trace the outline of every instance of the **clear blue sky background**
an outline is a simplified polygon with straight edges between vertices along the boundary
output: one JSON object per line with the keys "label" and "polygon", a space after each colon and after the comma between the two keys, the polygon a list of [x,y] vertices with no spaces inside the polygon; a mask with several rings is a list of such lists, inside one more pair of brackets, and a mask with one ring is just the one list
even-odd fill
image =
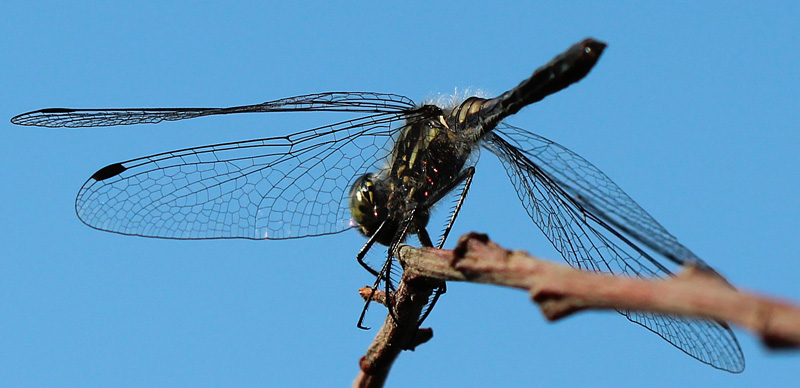
{"label": "clear blue sky background", "polygon": [[[572,44],[590,35],[610,45],[588,79],[518,114],[509,121],[557,141],[594,162],[691,249],[742,288],[800,301],[800,32],[800,7],[794,2],[668,2],[663,5],[533,2],[468,4],[408,1],[402,6],[254,1],[216,4],[164,1],[152,6],[138,3],[5,1],[0,6],[0,114],[3,140],[0,155],[2,232],[0,236],[0,386],[61,387],[348,386],[356,374],[358,360],[375,334],[354,328],[362,304],[355,291],[373,280],[353,260],[364,239],[356,233],[291,241],[173,241],[126,237],[92,230],[79,222],[73,211],[73,198],[86,177],[109,163],[177,148],[288,133],[331,120],[324,114],[281,114],[241,118],[212,118],[152,126],[67,130],[14,127],[7,120],[15,114],[44,107],[220,106],[253,103],[310,92],[361,90],[400,93],[418,101],[460,88],[477,87],[493,94],[505,91]],[[766,352],[748,333],[736,331],[747,359],[746,372],[736,376],[702,365],[616,313],[583,314],[555,324],[546,323],[524,293],[479,285],[453,284],[428,321],[436,333],[431,342],[399,357],[387,386],[653,386],[788,386],[800,382],[800,356]],[[561,261],[524,213],[495,157],[484,152],[470,196],[453,235],[475,230],[488,233],[498,243]],[[379,326],[385,314],[376,307],[368,317],[368,325]]]}

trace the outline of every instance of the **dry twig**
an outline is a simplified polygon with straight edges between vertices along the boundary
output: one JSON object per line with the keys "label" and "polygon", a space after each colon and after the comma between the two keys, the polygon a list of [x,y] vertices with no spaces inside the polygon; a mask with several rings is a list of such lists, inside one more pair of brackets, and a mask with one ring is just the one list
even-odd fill
{"label": "dry twig", "polygon": [[361,373],[353,386],[366,387],[381,387],[395,358],[407,344],[410,348],[428,340],[433,332],[423,341],[415,340],[417,315],[433,288],[442,281],[450,280],[492,284],[527,290],[548,320],[554,321],[580,311],[591,309],[624,309],[707,318],[731,323],[742,327],[759,336],[767,347],[773,349],[800,349],[800,309],[797,305],[742,291],[738,291],[717,274],[690,267],[674,277],[649,280],[583,271],[533,257],[521,251],[509,251],[490,241],[486,235],[473,233],[462,237],[454,251],[404,246],[399,253],[406,269],[395,297],[397,323],[389,316],[361,362]]}

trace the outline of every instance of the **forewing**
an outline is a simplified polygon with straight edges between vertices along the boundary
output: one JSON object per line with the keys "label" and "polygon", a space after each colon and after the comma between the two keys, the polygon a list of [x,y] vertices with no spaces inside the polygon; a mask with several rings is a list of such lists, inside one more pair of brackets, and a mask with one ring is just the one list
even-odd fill
{"label": "forewing", "polygon": [[11,119],[12,123],[20,125],[50,127],[92,127],[156,123],[163,121],[174,121],[204,116],[243,113],[294,111],[334,111],[388,113],[396,113],[414,108],[414,102],[401,95],[367,92],[333,92],[312,94],[292,97],[257,104],[223,108],[149,108],[95,109],[49,108],[21,114]]}
{"label": "forewing", "polygon": [[[598,170],[570,151],[566,155],[574,156],[584,162],[578,163],[551,157],[545,160],[561,160],[565,162],[554,166],[547,166],[547,171],[529,156],[538,154],[554,155],[553,150],[564,151],[563,147],[550,148],[556,143],[528,133],[513,133],[518,138],[528,139],[523,145],[518,141],[514,144],[505,139],[508,128],[502,134],[493,132],[485,144],[502,161],[523,205],[530,217],[567,261],[577,268],[643,277],[660,277],[669,275],[668,271],[655,260],[625,237],[611,225],[595,215],[573,196],[575,192],[566,188],[548,172],[556,167],[570,171],[562,171],[562,176],[593,176]],[[634,311],[619,311],[629,319],[649,329],[689,355],[714,367],[739,373],[744,367],[744,358],[736,338],[727,326],[714,321]],[[609,187],[597,187],[601,194]],[[527,147],[519,149],[518,144]]]}
{"label": "forewing", "polygon": [[94,228],[129,235],[178,239],[245,238],[250,239],[282,239],[336,233],[349,228],[348,192],[353,178],[376,168],[388,152],[394,125],[402,122],[403,114],[378,114],[285,136],[191,148],[149,156],[107,166],[95,173],[82,187],[76,200],[76,211],[81,221]]}

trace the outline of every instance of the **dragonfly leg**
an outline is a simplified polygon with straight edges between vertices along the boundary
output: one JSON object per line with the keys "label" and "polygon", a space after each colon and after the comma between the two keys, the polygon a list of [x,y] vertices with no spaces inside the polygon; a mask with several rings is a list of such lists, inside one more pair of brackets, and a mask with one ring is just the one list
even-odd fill
{"label": "dragonfly leg", "polygon": [[369,330],[370,328],[363,325],[363,321],[369,306],[379,285],[382,278],[378,275],[375,282],[371,288],[370,294],[366,299],[364,306],[361,311],[359,319],[357,324],[357,328],[364,330]]}
{"label": "dragonfly leg", "polygon": [[421,326],[432,310],[432,309],[442,294],[446,293],[446,283],[442,281],[442,286],[438,287],[433,291],[433,295],[430,301],[425,308],[422,314],[417,323],[417,327]]}
{"label": "dragonfly leg", "polygon": [[379,277],[380,273],[374,269],[367,263],[364,260],[365,256],[377,240],[377,238],[386,224],[384,220],[373,235],[369,237],[366,243],[361,249],[356,257],[359,264],[374,276]]}
{"label": "dragonfly leg", "polygon": [[429,234],[425,228],[423,227],[419,227],[418,225],[417,230],[417,235],[421,245],[424,247],[433,247],[433,244]]}
{"label": "dragonfly leg", "polygon": [[463,183],[463,187],[462,189],[455,207],[452,212],[448,222],[436,247],[440,249],[442,248],[451,230],[457,216],[463,204],[473,179],[475,171],[475,167],[470,167],[464,170],[455,178],[453,185],[449,190]]}
{"label": "dragonfly leg", "polygon": [[[448,192],[459,185],[463,184],[459,198],[439,241],[435,248],[442,249],[448,235],[463,204],[474,176],[475,168],[469,167],[461,172],[454,180],[452,185],[443,188],[432,196],[432,201],[437,202]],[[446,283],[442,283],[442,286],[434,289],[433,294],[429,303],[426,307],[417,324],[421,325],[428,316],[436,303],[442,294],[446,293]],[[429,246],[434,247],[429,237],[428,237]],[[427,230],[425,234],[427,237]]]}
{"label": "dragonfly leg", "polygon": [[366,300],[358,321],[357,327],[361,329],[369,329],[363,323],[365,315],[374,295],[382,281],[384,282],[385,297],[390,316],[396,321],[397,320],[393,307],[392,295],[394,290],[391,279],[392,266],[397,253],[398,249],[408,234],[410,226],[413,221],[416,208],[412,208],[409,212],[398,233],[394,236],[392,241],[387,250],[387,257],[380,271],[376,271],[372,268],[363,260],[367,252],[374,243],[382,228],[386,225],[386,221],[383,222],[361,250],[357,258],[360,264],[376,277],[369,296]]}

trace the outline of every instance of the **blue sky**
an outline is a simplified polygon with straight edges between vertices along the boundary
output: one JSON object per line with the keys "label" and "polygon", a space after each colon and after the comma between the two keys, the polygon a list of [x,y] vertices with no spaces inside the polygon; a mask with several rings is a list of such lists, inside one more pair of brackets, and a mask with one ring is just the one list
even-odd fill
{"label": "blue sky", "polygon": [[[1,4],[0,49],[3,198],[0,240],[0,381],[5,386],[67,387],[348,386],[357,372],[357,362],[376,332],[355,329],[361,305],[355,290],[372,281],[353,259],[364,240],[355,232],[329,237],[283,241],[173,241],[128,237],[95,231],[81,224],[73,212],[74,195],[88,176],[109,163],[183,147],[284,134],[333,120],[324,114],[212,118],[151,126],[58,130],[12,126],[7,120],[17,113],[47,107],[221,106],[247,104],[312,92],[362,90],[403,94],[417,101],[465,88],[479,88],[493,95],[503,92],[575,42],[591,35],[610,44],[597,66],[586,80],[517,114],[508,121],[559,142],[596,164],[684,243],[739,287],[800,302],[800,133],[799,6],[783,2],[672,2],[662,5],[633,3],[456,3],[406,2],[401,6],[257,1],[215,4],[163,1],[156,4],[12,1]],[[730,375],[695,361],[652,334],[613,313],[582,314],[554,324],[546,323],[522,292],[468,284],[452,284],[427,322],[435,330],[433,341],[399,357],[387,386],[588,386],[785,386],[800,379],[800,355],[767,353],[748,333],[736,331],[748,362],[744,374]],[[484,151],[470,194],[452,236],[474,230],[487,233],[501,245],[561,261],[524,213],[495,157]],[[367,324],[378,327],[385,312],[372,308]]]}

